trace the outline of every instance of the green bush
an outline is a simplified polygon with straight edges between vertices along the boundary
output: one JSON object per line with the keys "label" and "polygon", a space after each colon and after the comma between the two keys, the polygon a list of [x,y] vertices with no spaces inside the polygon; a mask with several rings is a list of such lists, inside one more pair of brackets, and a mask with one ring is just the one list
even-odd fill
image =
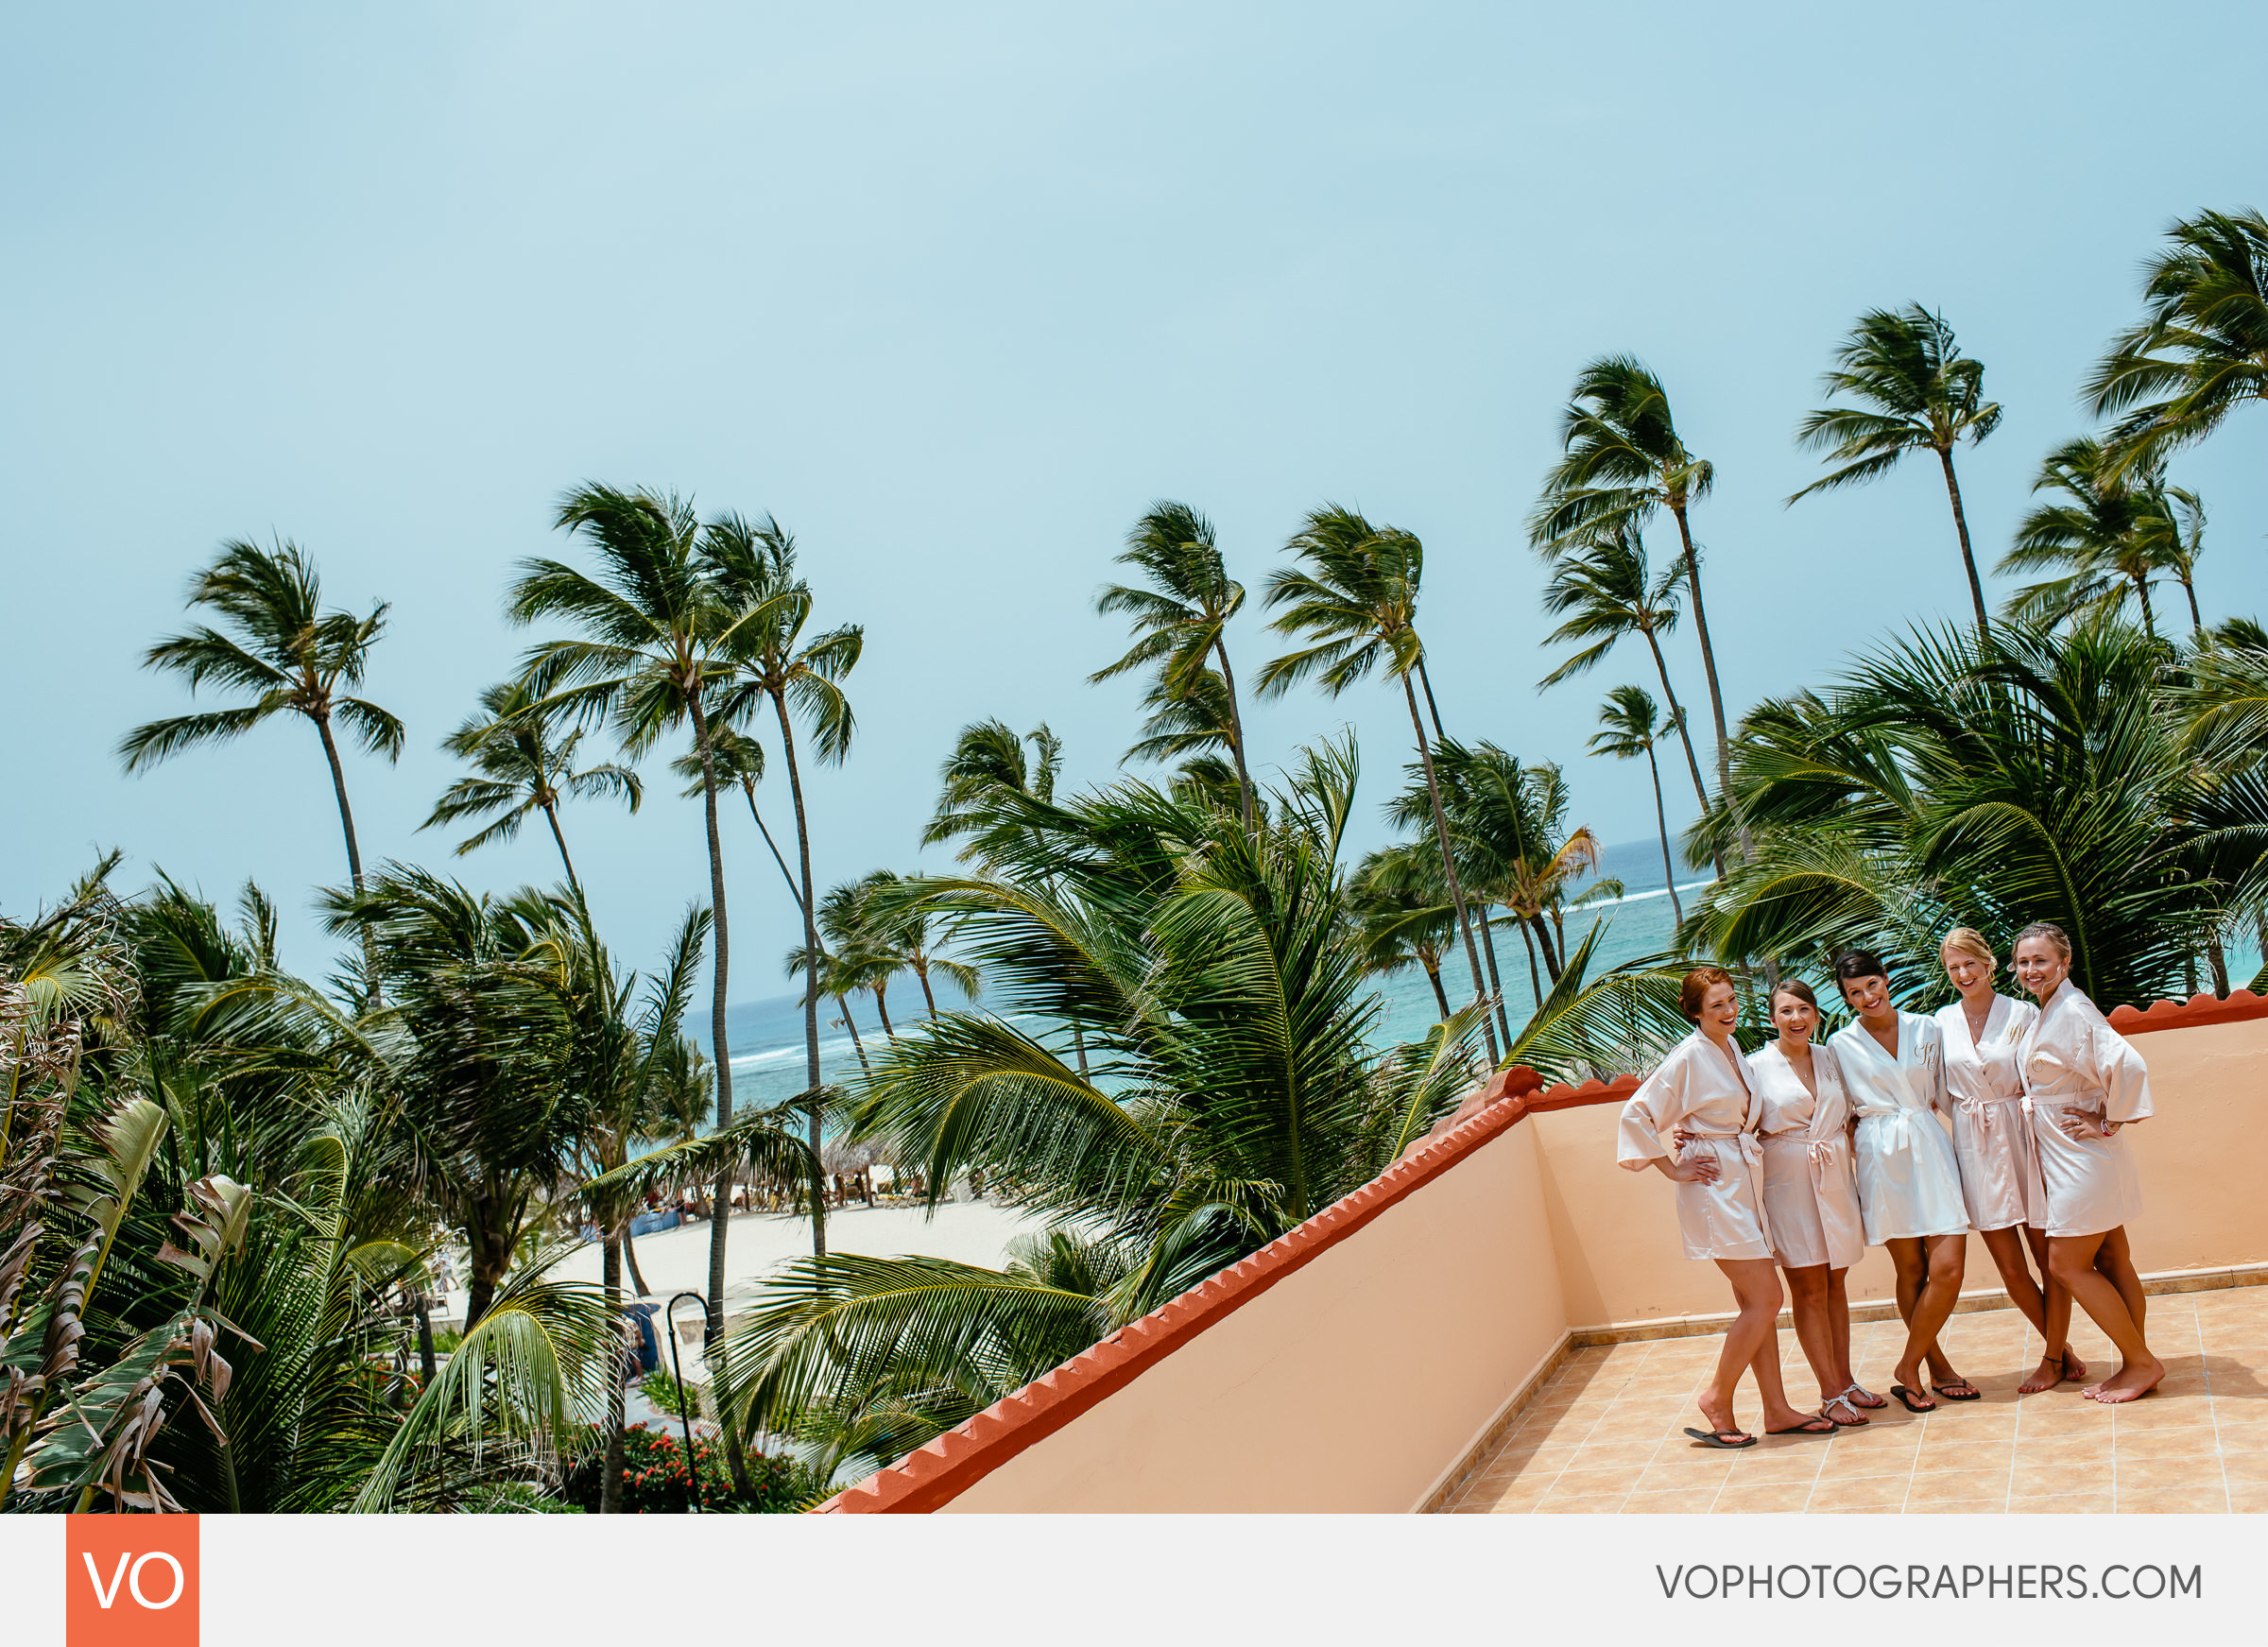
{"label": "green bush", "polygon": [[656,1410],[677,1416],[697,1418],[701,1415],[697,1392],[690,1387],[681,1386],[669,1372],[658,1370],[644,1376],[639,1384],[640,1393]]}
{"label": "green bush", "polygon": [[[825,1484],[790,1458],[750,1452],[745,1458],[751,1489],[746,1497],[734,1493],[721,1442],[697,1433],[693,1440],[694,1467],[700,1480],[700,1507],[707,1512],[796,1513],[825,1497]],[[633,1424],[626,1428],[622,1507],[625,1513],[684,1513],[691,1508],[694,1472],[687,1467],[685,1449],[679,1436]],[[588,1511],[597,1511],[604,1461],[603,1444],[594,1427],[588,1434],[592,1453],[569,1474],[560,1493],[565,1503]]]}

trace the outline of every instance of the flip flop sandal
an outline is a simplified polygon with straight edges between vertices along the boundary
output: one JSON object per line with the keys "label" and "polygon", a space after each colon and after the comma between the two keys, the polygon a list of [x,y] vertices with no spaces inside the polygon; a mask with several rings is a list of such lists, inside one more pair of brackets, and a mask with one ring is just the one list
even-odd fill
{"label": "flip flop sandal", "polygon": [[1765,1432],[1769,1436],[1807,1436],[1812,1437],[1831,1436],[1839,1426],[1822,1413],[1812,1416],[1797,1426]]}
{"label": "flip flop sandal", "polygon": [[1901,1384],[1892,1384],[1889,1393],[1908,1413],[1917,1415],[1923,1415],[1936,1410],[1936,1403],[1933,1400],[1923,1404],[1916,1404],[1917,1392],[1910,1390]]}
{"label": "flip flop sandal", "polygon": [[1964,1379],[1956,1379],[1950,1387],[1944,1383],[1932,1385],[1933,1394],[1945,1399],[1956,1401],[1968,1401],[1982,1399],[1982,1393],[1970,1381]]}
{"label": "flip flop sandal", "polygon": [[[1858,1427],[1869,1424],[1870,1420],[1859,1413],[1856,1404],[1844,1397],[1837,1397],[1824,1403],[1821,1415],[1827,1417],[1838,1427]],[[1846,1418],[1834,1416],[1838,1408],[1851,1415]]]}
{"label": "flip flop sandal", "polygon": [[1683,1432],[1702,1446],[1725,1450],[1735,1450],[1757,1445],[1757,1437],[1739,1431],[1706,1432],[1687,1426]]}
{"label": "flip flop sandal", "polygon": [[1875,1395],[1855,1382],[1844,1391],[1838,1398],[1846,1399],[1854,1407],[1869,1410],[1880,1410],[1887,1407],[1889,1403],[1882,1397]]}

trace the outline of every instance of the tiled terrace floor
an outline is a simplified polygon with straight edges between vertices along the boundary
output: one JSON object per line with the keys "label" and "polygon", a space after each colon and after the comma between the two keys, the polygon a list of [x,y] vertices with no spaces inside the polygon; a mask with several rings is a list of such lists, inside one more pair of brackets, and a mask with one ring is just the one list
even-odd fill
{"label": "tiled terrace floor", "polygon": [[[2048,1513],[2268,1511],[2268,1286],[2152,1296],[2146,1324],[2151,1345],[2171,1370],[2157,1394],[2113,1409],[2083,1398],[2074,1383],[2019,1399],[2015,1386],[2037,1362],[2040,1345],[2014,1309],[1955,1314],[1943,1340],[1954,1364],[1983,1391],[1983,1400],[1941,1403],[1928,1417],[1909,1416],[1894,1403],[1830,1438],[1762,1437],[1756,1447],[1730,1452],[1698,1447],[1681,1433],[1685,1425],[1704,1426],[1691,1397],[1717,1355],[1722,1336],[1670,1339],[1574,1351],[1452,1509],[1459,1513]],[[1853,1326],[1853,1353],[1861,1384],[1886,1398],[1904,1329],[1890,1321]],[[1790,1398],[1802,1407],[1815,1400],[1815,1383],[1786,1327],[1779,1334]],[[2117,1365],[2106,1341],[2084,1317],[2074,1324],[2073,1346],[2100,1378]],[[1758,1423],[1754,1384],[1744,1377],[1736,1400],[1744,1427]]]}

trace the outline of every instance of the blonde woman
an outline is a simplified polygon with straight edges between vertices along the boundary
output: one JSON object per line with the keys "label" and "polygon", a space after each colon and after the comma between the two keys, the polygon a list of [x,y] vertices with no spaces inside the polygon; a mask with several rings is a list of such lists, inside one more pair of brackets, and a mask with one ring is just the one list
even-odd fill
{"label": "blonde woman", "polygon": [[1789,1405],[1780,1376],[1776,1320],[1783,1298],[1766,1229],[1761,1146],[1757,1136],[1763,1113],[1755,1076],[1733,1038],[1739,1016],[1737,991],[1728,972],[1706,966],[1688,972],[1681,988],[1680,1009],[1695,1031],[1674,1047],[1624,1107],[1619,1126],[1618,1164],[1630,1171],[1657,1168],[1676,1184],[1677,1211],[1687,1258],[1714,1261],[1732,1287],[1738,1312],[1698,1406],[1711,1429],[1686,1432],[1704,1446],[1731,1449],[1754,1446],[1758,1438],[1736,1425],[1733,1398],[1744,1367],[1756,1378],[1768,1434],[1832,1435],[1837,1426],[1825,1416],[1804,1414]]}
{"label": "blonde woman", "polygon": [[2119,1133],[2154,1114],[2145,1062],[2070,979],[2071,949],[2061,928],[2042,921],[2025,928],[2015,946],[2017,977],[2039,1003],[2039,1013],[2020,1042],[2019,1060],[2044,1203],[2050,1270],[2110,1338],[2122,1359],[2117,1373],[2082,1393],[2107,1405],[2132,1401],[2155,1389],[2166,1372],[2142,1337],[2146,1300],[2129,1255],[2124,1227],[2141,1210],[2139,1173]]}
{"label": "blonde woman", "polygon": [[1799,980],[1786,979],[1772,990],[1769,1008],[1777,1038],[1749,1061],[1763,1103],[1763,1196],[1773,1251],[1786,1277],[1796,1335],[1818,1381],[1825,1417],[1844,1428],[1868,1423],[1859,1408],[1882,1408],[1887,1402],[1859,1386],[1852,1370],[1846,1274],[1864,1252],[1866,1242],[1854,1172],[1848,1099],[1833,1052],[1811,1045],[1820,1017],[1814,993]]}
{"label": "blonde woman", "polygon": [[[2011,1299],[2044,1341],[2043,1361],[2018,1387],[2022,1396],[2038,1393],[2088,1371],[2067,1344],[2071,1296],[2050,1271],[2044,1210],[2032,1163],[2031,1119],[2025,1107],[2019,1056],[2021,1041],[2039,1013],[2034,1004],[2002,995],[1992,986],[2000,960],[1988,942],[1974,928],[1957,927],[1941,941],[1940,959],[1959,999],[1933,1014],[1942,1035],[1953,1140],[1969,1221],[1987,1247]],[[2041,1278],[2035,1281],[2025,1257],[2028,1244]]]}

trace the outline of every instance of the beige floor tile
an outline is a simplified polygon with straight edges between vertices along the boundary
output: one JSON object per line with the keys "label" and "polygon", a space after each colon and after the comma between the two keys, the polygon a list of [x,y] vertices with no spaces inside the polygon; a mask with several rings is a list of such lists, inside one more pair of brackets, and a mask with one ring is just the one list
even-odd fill
{"label": "beige floor tile", "polygon": [[1903,1508],[1911,1481],[1905,1475],[1852,1478],[1822,1479],[1814,1486],[1806,1508],[1813,1511],[1865,1508],[1892,1514]]}
{"label": "beige floor tile", "polygon": [[2268,1484],[2241,1484],[2232,1483],[2228,1489],[2231,1510],[2238,1513],[2254,1514],[2268,1514]]}
{"label": "beige floor tile", "polygon": [[2232,1489],[2240,1484],[2250,1485],[2268,1484],[2268,1453],[2258,1452],[2224,1453],[2218,1455],[2224,1478]]}
{"label": "beige floor tile", "polygon": [[2208,1425],[2182,1427],[2169,1430],[2132,1432],[2116,1436],[2115,1450],[2122,1467],[2130,1462],[2158,1459],[2192,1459],[2219,1454],[2219,1443],[2213,1427]]}
{"label": "beige floor tile", "polygon": [[1691,1490],[1706,1485],[1713,1489],[1728,1478],[1731,1467],[1728,1460],[1720,1454],[1713,1458],[1707,1456],[1661,1460],[1646,1467],[1631,1489],[1635,1492],[1655,1493],[1675,1490]]}
{"label": "beige floor tile", "polygon": [[1610,1494],[1625,1494],[1632,1489],[1643,1471],[1642,1466],[1561,1471],[1552,1484],[1552,1495],[1562,1497],[1590,1497]]}
{"label": "beige floor tile", "polygon": [[2105,1488],[2085,1492],[2025,1498],[2012,1497],[2008,1502],[2008,1513],[2012,1515],[2106,1515],[2114,1512],[2114,1498],[2110,1490]]}
{"label": "beige floor tile", "polygon": [[1910,1515],[2000,1515],[2007,1512],[2010,1502],[2004,1498],[1916,1502],[1910,1498],[1903,1513]]}
{"label": "beige floor tile", "polygon": [[1534,1508],[1533,1514],[1569,1514],[1611,1515],[1621,1512],[1627,1498],[1627,1494],[1576,1499],[1559,1499],[1548,1497]]}
{"label": "beige floor tile", "polygon": [[1565,1467],[1572,1471],[1586,1471],[1630,1467],[1643,1467],[1651,1463],[1660,1444],[1656,1438],[1638,1441],[1594,1440],[1577,1448]]}
{"label": "beige floor tile", "polygon": [[2152,1431],[2209,1424],[2213,1421],[2213,1403],[2209,1398],[2200,1396],[2154,1397],[2108,1407],[2120,1431]]}
{"label": "beige floor tile", "polygon": [[2122,1451],[2116,1460],[2115,1485],[2122,1497],[2128,1491],[2175,1490],[2209,1486],[2215,1491],[2224,1489],[2223,1465],[2217,1454],[2185,1458],[2129,1459]]}
{"label": "beige floor tile", "polygon": [[1813,1490],[1808,1483],[1743,1485],[1728,1484],[1720,1491],[1712,1506],[1712,1514],[1749,1514],[1801,1513]]}
{"label": "beige floor tile", "polygon": [[2026,1465],[2020,1458],[2010,1475],[2010,1497],[2028,1499],[2053,1497],[2091,1498],[2109,1495],[2113,1479],[2108,1463],[2093,1464]]}
{"label": "beige floor tile", "polygon": [[1819,1479],[1825,1481],[1892,1477],[1903,1479],[1911,1475],[1916,1454],[1913,1450],[1847,1450],[1838,1446],[1830,1450],[1821,1468]]}
{"label": "beige floor tile", "polygon": [[1735,1453],[1729,1478],[1732,1484],[1758,1484],[1811,1482],[1818,1477],[1823,1461],[1821,1452],[1766,1451],[1761,1447]]}
{"label": "beige floor tile", "polygon": [[2121,1484],[2116,1493],[2116,1512],[2120,1514],[2179,1514],[2225,1513],[2230,1506],[2226,1491],[2218,1485],[2131,1489]]}
{"label": "beige floor tile", "polygon": [[1915,1468],[1916,1474],[1933,1474],[1956,1471],[2006,1470],[2013,1463],[2016,1446],[2014,1441],[1979,1441],[1954,1440],[1940,1442],[1929,1437],[1918,1450]]}
{"label": "beige floor tile", "polygon": [[1622,1507],[1624,1514],[1704,1514],[1710,1511],[1719,1490],[1714,1484],[1698,1487],[1686,1487],[1675,1490],[1631,1493],[1624,1501]]}
{"label": "beige floor tile", "polygon": [[1914,1475],[1907,1503],[1910,1510],[1930,1503],[1984,1500],[2004,1500],[2008,1493],[2010,1471],[2003,1468]]}
{"label": "beige floor tile", "polygon": [[1524,1510],[1532,1507],[1544,1497],[1550,1486],[1550,1481],[1510,1482],[1495,1488],[1479,1484],[1467,1494],[1466,1506],[1495,1510]]}

